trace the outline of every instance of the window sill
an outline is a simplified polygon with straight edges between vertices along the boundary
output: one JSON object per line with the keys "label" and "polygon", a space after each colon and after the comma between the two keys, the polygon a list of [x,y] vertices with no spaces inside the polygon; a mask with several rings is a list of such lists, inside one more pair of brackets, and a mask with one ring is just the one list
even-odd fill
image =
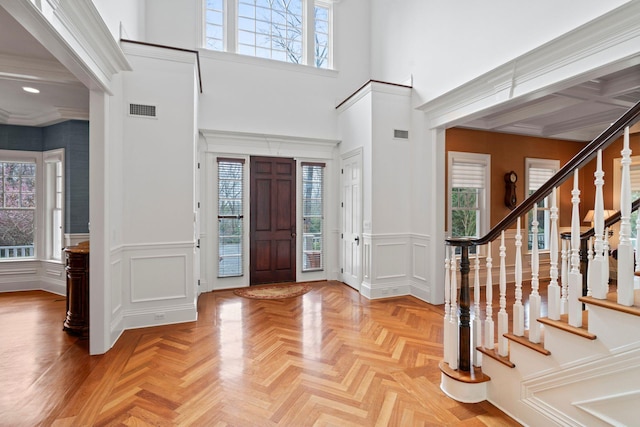
{"label": "window sill", "polygon": [[203,48],[199,48],[198,51],[201,58],[208,59],[232,62],[248,65],[261,66],[275,69],[312,74],[320,76],[336,78],[339,74],[337,70],[320,68],[303,64],[290,63],[272,59],[256,57],[230,52],[216,51]]}

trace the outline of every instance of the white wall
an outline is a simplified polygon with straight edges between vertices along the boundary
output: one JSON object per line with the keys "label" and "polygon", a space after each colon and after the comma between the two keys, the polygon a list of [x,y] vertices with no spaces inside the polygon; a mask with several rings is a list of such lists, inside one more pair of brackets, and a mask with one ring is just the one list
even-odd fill
{"label": "white wall", "polygon": [[99,12],[102,18],[108,27],[115,40],[119,40],[121,25],[123,30],[123,38],[135,40],[141,39],[145,33],[145,8],[146,0],[93,0],[94,5]]}
{"label": "white wall", "polygon": [[509,0],[495,0],[490,4],[468,0],[454,2],[443,0],[426,1],[422,0],[372,0],[372,59],[371,72],[372,78],[391,81],[402,81],[412,74],[419,99],[415,105],[437,96],[541,45],[627,2],[629,0],[586,0],[579,3],[569,0],[544,0],[533,2],[516,2]]}

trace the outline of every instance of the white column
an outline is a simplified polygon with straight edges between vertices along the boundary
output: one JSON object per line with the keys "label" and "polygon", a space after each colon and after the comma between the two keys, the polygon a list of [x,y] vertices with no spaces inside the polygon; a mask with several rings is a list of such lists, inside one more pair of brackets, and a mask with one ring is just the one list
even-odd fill
{"label": "white column", "polygon": [[622,179],[620,193],[620,210],[621,214],[620,235],[618,250],[617,296],[617,302],[622,305],[628,306],[632,306],[634,302],[633,273],[634,269],[633,250],[630,240],[631,228],[630,222],[631,206],[631,192],[630,177],[631,151],[629,147],[629,126],[624,129],[624,147],[622,151]]}
{"label": "white column", "polygon": [[508,323],[509,325],[508,315],[506,311],[506,249],[504,241],[504,229],[501,233],[500,258],[500,274],[499,278],[500,298],[499,304],[500,308],[498,315],[498,353],[500,356],[507,357],[509,350],[509,346],[508,341],[504,334],[508,333]]}
{"label": "white column", "polygon": [[533,210],[532,233],[533,237],[531,259],[531,285],[532,289],[529,301],[529,341],[536,343],[540,343],[541,333],[541,324],[536,320],[540,317],[541,307],[541,298],[539,292],[539,259],[538,236],[538,227],[539,223],[537,219],[537,204],[535,204]]}
{"label": "white column", "polygon": [[572,203],[571,242],[571,270],[569,274],[568,301],[568,321],[570,325],[577,327],[582,327],[582,304],[578,299],[582,294],[582,275],[580,272],[580,258],[579,254],[580,248],[580,215],[579,211],[580,195],[578,180],[578,170],[574,170],[574,184],[572,192]]}
{"label": "white column", "polygon": [[486,288],[486,303],[485,324],[484,347],[488,349],[492,349],[495,347],[494,334],[494,326],[492,306],[492,270],[491,244],[490,242],[487,246],[486,271],[487,269]]}
{"label": "white column", "polygon": [[558,213],[556,188],[554,188],[552,192],[551,198],[550,219],[551,223],[550,238],[550,282],[547,289],[548,301],[548,317],[553,320],[560,320],[560,288],[558,284],[558,241],[559,237],[558,232]]}
{"label": "white column", "polygon": [[521,249],[522,243],[521,222],[521,218],[517,217],[517,228],[515,238],[516,253],[515,258],[515,301],[513,307],[513,334],[517,336],[524,336],[524,307],[522,304],[522,258]]}

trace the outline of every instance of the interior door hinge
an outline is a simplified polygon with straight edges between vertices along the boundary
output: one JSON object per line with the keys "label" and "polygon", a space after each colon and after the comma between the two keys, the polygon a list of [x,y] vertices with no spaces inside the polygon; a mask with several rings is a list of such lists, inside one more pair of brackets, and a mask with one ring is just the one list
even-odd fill
{"label": "interior door hinge", "polygon": [[200,162],[197,163],[197,168],[200,169]]}
{"label": "interior door hinge", "polygon": [[201,282],[199,278],[197,283],[199,287],[201,284]]}
{"label": "interior door hinge", "polygon": [[341,274],[345,272],[344,271],[342,267],[340,270]]}
{"label": "interior door hinge", "polygon": [[197,239],[197,243],[196,248],[200,248],[200,239]]}
{"label": "interior door hinge", "polygon": [[341,203],[341,207],[344,207],[344,203],[342,201]]}

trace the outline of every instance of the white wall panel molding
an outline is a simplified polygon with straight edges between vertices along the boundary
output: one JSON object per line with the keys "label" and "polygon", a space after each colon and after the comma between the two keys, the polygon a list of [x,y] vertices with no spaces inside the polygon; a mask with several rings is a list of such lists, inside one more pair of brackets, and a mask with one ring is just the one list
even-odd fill
{"label": "white wall panel molding", "polygon": [[87,241],[90,240],[90,234],[88,233],[65,233],[64,237],[65,241],[65,246],[74,246],[83,241]]}
{"label": "white wall panel molding", "polygon": [[205,139],[207,144],[207,151],[223,154],[259,155],[281,157],[304,157],[318,159],[332,160],[335,156],[334,151],[339,144],[339,140],[333,140],[290,136],[214,130],[203,130],[199,131]]}
{"label": "white wall panel molding", "polygon": [[412,92],[412,88],[407,85],[371,80],[363,85],[347,98],[339,104],[338,112],[341,113],[348,109],[370,93],[381,93],[411,97]]}
{"label": "white wall panel molding", "polygon": [[186,303],[184,304],[159,305],[148,308],[142,308],[128,309],[123,311],[123,324],[125,329],[129,329],[162,325],[188,322],[197,320],[197,313],[195,309],[195,303]]}
{"label": "white wall panel molding", "polygon": [[123,252],[142,251],[157,251],[161,250],[182,249],[193,249],[196,242],[190,241],[180,241],[178,242],[170,242],[148,243],[144,243],[128,244],[122,245],[120,250]]}
{"label": "white wall panel molding", "polygon": [[635,342],[632,348],[627,347],[603,357],[597,357],[539,375],[522,379],[522,403],[563,425],[632,425],[637,419],[637,407],[638,381],[640,377],[640,347]]}
{"label": "white wall panel molding", "polygon": [[189,275],[187,269],[188,262],[186,254],[157,254],[159,255],[133,256],[129,258],[130,268],[130,279],[131,289],[130,302],[135,303],[182,299],[187,297],[187,288]]}
{"label": "white wall panel molding", "polygon": [[122,282],[122,261],[120,258],[116,258],[112,256],[111,259],[110,269],[111,271],[110,277],[111,277],[111,307],[112,319],[116,317],[118,312],[122,310],[123,303],[122,298],[122,288],[121,290]]}
{"label": "white wall panel molding", "polygon": [[540,97],[549,93],[570,87],[589,78],[590,73],[595,77],[617,71],[640,62],[640,2],[631,1],[618,8],[547,43],[454,89],[423,104],[419,109],[429,113],[429,127],[454,126],[463,119],[467,120],[482,112],[486,115],[486,110],[517,99],[520,102]]}

